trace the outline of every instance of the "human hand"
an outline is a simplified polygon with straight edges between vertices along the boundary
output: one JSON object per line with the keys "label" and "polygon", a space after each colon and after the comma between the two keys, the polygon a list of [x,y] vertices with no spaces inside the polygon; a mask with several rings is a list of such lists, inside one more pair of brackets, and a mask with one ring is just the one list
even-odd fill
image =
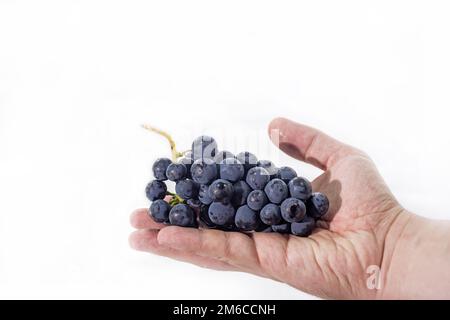
{"label": "human hand", "polygon": [[[157,224],[149,218],[147,209],[139,209],[131,215],[131,225],[138,229],[130,237],[130,243],[133,248],[218,270],[242,271],[283,282],[301,290],[320,297],[341,299],[354,298],[360,299],[387,298],[395,295],[399,289],[385,283],[388,273],[392,269],[393,255],[396,243],[412,216],[401,207],[387,187],[370,158],[362,152],[338,141],[315,129],[282,118],[273,120],[268,130],[279,130],[279,147],[286,153],[299,160],[308,162],[323,170],[323,174],[313,181],[313,189],[326,194],[330,201],[330,211],[318,223],[318,227],[308,239],[272,233],[256,233],[248,234],[176,227]],[[366,270],[371,266],[378,266],[383,277],[380,290],[371,290],[367,284],[368,275]]]}

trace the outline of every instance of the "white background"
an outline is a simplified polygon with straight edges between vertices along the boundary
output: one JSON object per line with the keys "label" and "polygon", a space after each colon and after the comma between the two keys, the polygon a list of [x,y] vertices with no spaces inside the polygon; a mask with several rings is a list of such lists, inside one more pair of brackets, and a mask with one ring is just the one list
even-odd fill
{"label": "white background", "polygon": [[[196,134],[205,133],[217,136],[220,144],[224,136],[242,140],[246,130],[263,133],[271,118],[281,115],[312,125],[371,154],[394,193],[408,209],[428,217],[449,219],[448,188],[450,155],[449,98],[450,76],[450,25],[448,1],[65,1],[0,1],[0,298],[295,298],[312,298],[285,285],[243,274],[210,271],[129,249],[127,241],[129,232],[128,215],[134,208],[148,206],[142,190],[149,179],[152,160],[169,152],[165,142],[139,128],[141,122],[148,122],[168,130],[185,146]],[[293,166],[312,179],[319,171],[281,155],[279,162]]]}

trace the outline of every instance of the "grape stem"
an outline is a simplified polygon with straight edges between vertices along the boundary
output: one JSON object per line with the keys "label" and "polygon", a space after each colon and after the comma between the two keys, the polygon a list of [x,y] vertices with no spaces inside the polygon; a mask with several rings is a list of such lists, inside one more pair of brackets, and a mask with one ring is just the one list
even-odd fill
{"label": "grape stem", "polygon": [[183,156],[185,152],[178,152],[176,148],[176,145],[172,137],[166,132],[162,130],[156,128],[147,124],[143,124],[142,127],[147,130],[151,132],[153,132],[162,136],[167,139],[170,145],[172,156],[172,160],[173,162],[177,161],[177,159]]}
{"label": "grape stem", "polygon": [[172,206],[176,205],[177,204],[184,203],[184,199],[183,199],[178,195],[174,193],[167,191],[166,194],[171,196],[172,197],[169,202]]}

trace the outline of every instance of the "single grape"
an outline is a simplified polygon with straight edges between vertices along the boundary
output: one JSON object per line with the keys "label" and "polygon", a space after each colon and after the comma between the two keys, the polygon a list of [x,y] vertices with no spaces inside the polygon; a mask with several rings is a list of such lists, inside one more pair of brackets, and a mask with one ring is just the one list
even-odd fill
{"label": "single grape", "polygon": [[307,202],[307,212],[309,216],[315,219],[319,219],[327,213],[329,209],[329,201],[327,197],[327,196],[322,193],[316,192],[317,193],[313,193],[309,200]]}
{"label": "single grape", "polygon": [[186,166],[184,164],[178,163],[172,163],[167,167],[166,174],[168,180],[173,181],[175,182],[180,180],[186,178],[187,170]]}
{"label": "single grape", "polygon": [[191,169],[191,175],[193,180],[200,184],[209,184],[217,178],[217,165],[213,160],[209,159],[198,159],[192,164]]}
{"label": "single grape", "polygon": [[248,195],[247,200],[247,205],[252,209],[258,211],[260,210],[269,202],[267,197],[264,191],[260,190],[254,190]]}
{"label": "single grape", "polygon": [[289,198],[285,200],[284,200],[282,204],[281,205],[281,214],[284,220],[291,223],[295,222],[299,222],[303,220],[305,218],[306,214],[306,207],[304,203],[300,200],[295,198]]}
{"label": "single grape", "polygon": [[245,181],[241,180],[233,184],[233,188],[234,192],[233,194],[232,201],[233,206],[238,207],[242,206],[242,205],[246,204],[247,198],[249,194],[252,190]]}
{"label": "single grape", "polygon": [[230,224],[234,221],[235,211],[234,207],[230,204],[224,204],[220,202],[213,202],[209,207],[208,213],[209,215],[210,220],[215,224],[221,226],[229,225]]}
{"label": "single grape", "polygon": [[163,181],[167,180],[166,172],[167,168],[172,162],[170,159],[166,158],[158,158],[154,163],[152,167],[153,174],[156,180]]}
{"label": "single grape", "polygon": [[215,140],[211,137],[207,136],[204,135],[197,138],[193,141],[192,146],[192,156],[194,160],[203,159],[213,159],[215,156],[218,150],[217,149],[217,144]]}
{"label": "single grape", "polygon": [[209,185],[202,184],[199,188],[198,198],[201,203],[205,205],[208,205],[212,203],[213,201],[214,200],[210,197],[209,196],[208,192],[209,188]]}
{"label": "single grape", "polygon": [[232,153],[228,151],[219,151],[214,158],[215,163],[218,164],[219,164],[224,160],[228,158],[235,158],[235,155]]}
{"label": "single grape", "polygon": [[166,196],[167,188],[166,184],[164,182],[156,180],[152,180],[146,187],[146,190],[145,190],[147,198],[151,201],[156,201],[154,200],[162,199]]}
{"label": "single grape", "polygon": [[277,225],[281,223],[282,223],[281,211],[279,206],[272,203],[270,203],[263,207],[261,211],[260,212],[260,218],[262,221],[264,223],[271,226],[273,225]]}
{"label": "single grape", "polygon": [[177,182],[175,188],[176,192],[181,198],[186,200],[190,199],[195,198],[198,196],[198,192],[199,186],[197,183],[190,179],[185,179]]}
{"label": "single grape", "polygon": [[152,219],[156,222],[160,223],[164,223],[169,221],[169,213],[171,209],[171,206],[165,201],[160,199],[153,202],[150,207],[149,214]]}
{"label": "single grape", "polygon": [[260,223],[259,217],[257,212],[253,210],[249,207],[249,206],[245,205],[239,208],[236,213],[235,218],[235,224],[240,230],[245,231],[252,231],[256,229],[259,225]]}
{"label": "single grape", "polygon": [[289,234],[291,231],[291,225],[288,223],[284,224],[278,225],[272,225],[272,230],[275,232],[282,234]]}
{"label": "single grape", "polygon": [[312,232],[315,226],[315,222],[314,218],[310,217],[306,217],[300,222],[291,224],[291,233],[294,235],[304,237],[308,237]]}
{"label": "single grape", "polygon": [[233,186],[229,181],[221,179],[218,179],[213,182],[209,187],[208,191],[208,195],[213,201],[218,202],[229,203],[232,199],[234,191],[234,187]]}
{"label": "single grape", "polygon": [[285,166],[278,169],[278,178],[282,180],[287,184],[293,179],[298,176],[295,170],[290,167]]}
{"label": "single grape", "polygon": [[249,170],[247,174],[246,181],[251,188],[255,190],[263,190],[266,184],[270,181],[270,177],[268,171],[261,167],[254,167]]}
{"label": "single grape", "polygon": [[272,180],[266,185],[264,190],[270,202],[277,204],[281,203],[287,198],[289,194],[288,187],[284,181],[280,179],[277,178]]}
{"label": "single grape", "polygon": [[279,169],[275,166],[273,162],[269,160],[260,160],[257,162],[257,166],[266,169],[271,179],[273,179],[277,177]]}
{"label": "single grape", "polygon": [[257,157],[253,154],[249,152],[242,152],[237,155],[236,156],[237,161],[238,160],[244,165],[245,173],[247,173],[251,168],[256,167],[258,161]]}
{"label": "single grape", "polygon": [[291,180],[288,185],[291,197],[296,198],[300,200],[305,201],[309,199],[311,195],[312,191],[312,186],[310,182],[305,178],[301,177],[296,177]]}
{"label": "single grape", "polygon": [[195,226],[196,222],[195,221],[195,214],[194,212],[188,205],[184,204],[176,204],[170,211],[169,216],[169,220],[172,225],[183,227],[191,227]]}
{"label": "single grape", "polygon": [[219,163],[220,178],[223,179],[227,180],[231,182],[236,182],[243,178],[244,174],[244,166],[236,159],[232,158],[228,158]]}

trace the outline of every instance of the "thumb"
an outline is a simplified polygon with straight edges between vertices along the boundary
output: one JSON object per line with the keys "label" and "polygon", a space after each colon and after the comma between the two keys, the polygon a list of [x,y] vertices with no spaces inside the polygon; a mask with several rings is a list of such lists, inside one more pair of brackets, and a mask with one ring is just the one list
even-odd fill
{"label": "thumb", "polygon": [[309,163],[321,169],[325,170],[331,167],[340,160],[348,156],[359,152],[357,149],[340,142],[316,129],[292,121],[284,118],[276,118],[269,124],[269,134],[271,139],[282,151],[291,156],[302,161]]}

